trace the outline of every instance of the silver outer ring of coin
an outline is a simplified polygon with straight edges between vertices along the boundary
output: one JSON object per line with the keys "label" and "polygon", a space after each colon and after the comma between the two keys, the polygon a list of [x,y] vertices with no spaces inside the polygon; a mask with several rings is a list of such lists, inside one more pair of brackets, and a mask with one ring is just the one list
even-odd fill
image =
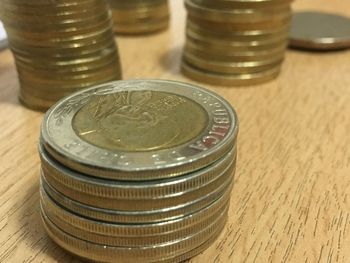
{"label": "silver outer ring of coin", "polygon": [[[64,165],[78,171],[98,177],[126,180],[139,180],[168,178],[199,169],[217,160],[227,153],[238,133],[238,118],[232,106],[224,99],[212,92],[196,86],[180,82],[161,80],[133,80],[131,81],[119,81],[107,83],[78,92],[61,100],[46,113],[41,127],[41,139],[44,146],[51,156]],[[209,121],[208,125],[200,135],[185,144],[169,149],[145,152],[118,152],[100,148],[82,140],[74,131],[71,123],[73,118],[80,108],[88,103],[91,95],[105,95],[123,91],[143,91],[141,90],[159,91],[181,96],[196,102],[207,111]],[[213,134],[219,125],[221,132],[220,136]]]}

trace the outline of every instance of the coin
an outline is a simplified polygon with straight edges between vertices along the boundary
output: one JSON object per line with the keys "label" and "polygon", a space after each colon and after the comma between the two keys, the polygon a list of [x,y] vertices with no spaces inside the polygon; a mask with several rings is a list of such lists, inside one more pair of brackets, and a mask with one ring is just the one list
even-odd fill
{"label": "coin", "polygon": [[[46,214],[51,221],[57,226],[66,232],[71,234],[71,235],[84,240],[98,244],[104,245],[125,247],[132,248],[130,249],[150,245],[160,245],[169,242],[173,241],[175,239],[185,238],[187,236],[201,230],[204,227],[208,225],[220,215],[224,211],[226,212],[228,208],[227,204],[222,210],[218,211],[209,216],[203,218],[187,228],[177,230],[167,234],[161,233],[160,235],[142,236],[133,236],[129,237],[123,236],[113,236],[110,234],[100,234],[93,232],[86,231],[73,226],[64,221],[62,221],[54,216]],[[42,213],[47,213],[42,210]]]}
{"label": "coin", "polygon": [[203,59],[199,56],[193,55],[189,53],[184,53],[184,61],[186,61],[190,64],[202,70],[211,72],[215,73],[228,74],[249,74],[261,72],[270,69],[283,61],[283,57],[274,57],[267,59],[264,61],[232,62],[230,62],[215,60],[210,61]]}
{"label": "coin", "polygon": [[194,234],[181,239],[175,240],[171,242],[156,246],[150,246],[137,248],[135,249],[124,247],[111,246],[101,245],[77,238],[63,231],[53,224],[51,220],[42,214],[44,225],[50,237],[58,244],[65,249],[78,256],[92,260],[107,262],[114,262],[116,257],[117,258],[123,259],[124,262],[133,262],[137,259],[141,258],[145,261],[158,261],[163,259],[176,257],[186,253],[198,247],[209,239],[216,233],[222,230],[227,218],[227,212],[224,212],[206,227],[202,230]]}
{"label": "coin", "polygon": [[64,0],[56,2],[40,1],[31,2],[18,0],[14,1],[3,0],[0,15],[3,19],[8,36],[9,46],[14,55],[19,81],[21,86],[19,95],[21,103],[33,109],[45,110],[61,98],[77,90],[90,86],[121,78],[121,70],[119,61],[118,50],[114,41],[111,14],[105,1],[87,0],[80,1],[72,0]]}
{"label": "coin", "polygon": [[128,2],[120,0],[109,0],[110,5],[112,9],[112,13],[114,22],[114,29],[116,33],[121,34],[142,34],[155,32],[163,30],[167,28],[169,24],[169,5],[167,0],[152,1],[148,0],[144,1],[130,1]]}
{"label": "coin", "polygon": [[192,213],[195,213],[204,208],[210,205],[217,200],[229,196],[232,188],[232,182],[228,185],[222,186],[210,194],[201,196],[198,200],[193,200],[186,204],[180,206],[168,207],[168,209],[147,211],[139,212],[141,211],[124,211],[105,209],[98,208],[86,205],[69,198],[60,193],[47,183],[44,177],[41,177],[42,193],[48,196],[67,210],[87,218],[114,223],[114,222],[127,223],[150,223],[163,222],[184,217]]}
{"label": "coin", "polygon": [[[224,173],[235,163],[236,155],[236,146],[228,154],[218,161],[198,171],[171,179],[156,180],[141,182],[123,182],[112,180],[96,178],[78,173],[66,168],[58,163],[48,156],[40,145],[41,168],[45,177],[52,186],[57,185],[61,185],[57,188],[67,189],[68,188],[79,193],[103,198],[112,199],[132,200],[136,201],[150,199],[154,202],[158,199],[164,199],[179,196],[180,192],[182,196],[187,193],[203,187],[218,178],[220,174]],[[62,193],[65,194],[63,189]]]}
{"label": "coin", "polygon": [[253,62],[262,61],[270,59],[274,57],[278,57],[283,58],[284,56],[286,45],[280,47],[269,49],[257,51],[237,51],[233,50],[232,53],[227,51],[225,52],[218,52],[215,50],[210,50],[194,45],[188,41],[183,52],[185,56],[188,53],[202,58],[211,61],[216,61],[229,62],[233,61],[238,62]]}
{"label": "coin", "polygon": [[191,235],[204,228],[219,216],[224,211],[228,209],[228,199],[221,198],[207,207],[195,213],[177,219],[164,222],[145,224],[106,223],[85,218],[63,209],[52,201],[52,200],[43,194],[41,198],[41,207],[44,214],[56,225],[65,231],[84,240],[100,244],[104,244],[113,246],[128,247],[135,247],[155,245],[164,243]]}
{"label": "coin", "polygon": [[274,67],[266,71],[250,74],[219,74],[201,70],[191,65],[183,60],[181,69],[184,74],[195,80],[200,81],[204,81],[209,84],[225,86],[244,86],[255,85],[263,83],[271,80],[277,77],[280,71],[280,66]]}
{"label": "coin", "polygon": [[293,16],[290,33],[290,47],[299,49],[322,50],[334,50],[350,48],[350,18],[335,14],[316,12],[296,12]]}
{"label": "coin", "polygon": [[222,98],[216,94],[193,85],[165,80],[131,80],[106,83],[78,92],[63,99],[47,112],[42,124],[39,148],[41,163],[40,196],[42,221],[49,235],[56,243],[68,251],[85,259],[106,262],[114,262],[116,258],[129,263],[141,258],[146,262],[179,262],[198,253],[210,245],[224,228],[227,218],[236,165],[238,121],[234,109]]}
{"label": "coin", "polygon": [[277,77],[280,71],[288,41],[288,34],[291,17],[291,0],[251,0],[247,1],[239,0],[186,0],[185,4],[187,11],[186,41],[182,59],[182,71],[186,76],[195,80],[217,85],[232,86],[243,86],[254,85],[269,81]]}
{"label": "coin", "polygon": [[168,197],[157,196],[156,193],[152,199],[139,199],[136,198],[132,199],[110,198],[87,194],[83,192],[78,192],[65,187],[47,174],[43,172],[42,175],[49,184],[62,193],[67,196],[82,203],[99,208],[119,210],[122,211],[127,211],[131,210],[136,211],[159,210],[174,206],[179,206],[200,198],[201,196],[213,193],[220,187],[229,185],[233,178],[235,163],[233,163],[224,171],[218,174],[216,178],[200,187],[193,189],[189,189],[183,193],[179,191],[172,196]]}
{"label": "coin", "polygon": [[201,18],[205,17],[205,19],[209,21],[231,23],[257,23],[262,22],[279,20],[283,20],[287,19],[291,17],[291,10],[289,5],[280,7],[272,6],[267,8],[261,9],[233,9],[229,10],[225,9],[220,9],[208,8],[202,5],[197,4],[192,0],[185,0],[185,5],[191,15],[197,17]]}
{"label": "coin", "polygon": [[285,6],[291,4],[292,0],[215,0],[217,1],[209,0],[193,0],[194,3],[200,4],[207,7],[234,8],[240,9],[249,8],[261,8],[275,6]]}
{"label": "coin", "polygon": [[173,177],[199,169],[219,159],[228,152],[236,138],[238,127],[236,114],[230,105],[223,99],[211,92],[192,85],[178,82],[154,80],[135,80],[131,81],[109,83],[83,91],[63,100],[48,112],[44,118],[41,134],[43,145],[50,155],[64,165],[80,172],[100,177],[123,180],[146,180]]}

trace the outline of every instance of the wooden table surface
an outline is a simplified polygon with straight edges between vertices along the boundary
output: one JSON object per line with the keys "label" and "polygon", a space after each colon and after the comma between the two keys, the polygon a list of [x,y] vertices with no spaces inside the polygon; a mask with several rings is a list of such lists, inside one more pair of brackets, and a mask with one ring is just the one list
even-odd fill
{"label": "wooden table surface", "polygon": [[[267,84],[248,88],[228,88],[202,85],[224,96],[236,109],[240,118],[239,154],[235,185],[232,195],[228,223],[220,238],[206,251],[189,262],[193,263],[234,262],[350,262],[350,51],[327,53],[310,53],[295,51],[288,51],[283,71],[278,79]],[[43,114],[23,108],[17,100],[18,84],[12,55],[8,50],[0,52],[0,254],[0,262],[79,262],[54,244],[45,233],[39,217],[39,161],[37,150],[39,127]],[[144,37],[124,37],[118,39],[125,79],[134,78],[159,78],[193,82],[180,74],[179,68],[184,37],[185,13],[181,0],[171,0],[173,14],[171,29],[165,33]],[[294,5],[295,9],[316,9],[350,15],[350,2],[342,0],[299,0]]]}

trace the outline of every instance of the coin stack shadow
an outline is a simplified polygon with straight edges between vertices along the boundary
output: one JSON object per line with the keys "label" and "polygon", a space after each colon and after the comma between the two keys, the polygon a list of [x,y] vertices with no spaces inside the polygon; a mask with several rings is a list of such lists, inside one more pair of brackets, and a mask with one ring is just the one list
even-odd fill
{"label": "coin stack shadow", "polygon": [[9,44],[15,59],[20,85],[20,101],[25,105],[34,109],[45,110],[61,98],[77,90],[108,81],[121,79],[121,70],[118,51],[114,39],[111,16],[107,2],[103,0],[96,0],[80,1],[76,0],[44,1],[3,0],[0,7],[0,15],[8,35]]}
{"label": "coin stack shadow", "polygon": [[[237,120],[233,109],[218,96],[186,84],[179,84],[168,81],[125,81],[127,90],[130,86],[134,91],[123,90],[123,84],[107,84],[97,89],[88,90],[62,101],[47,113],[42,126],[39,150],[41,159],[41,208],[44,225],[50,237],[63,248],[80,257],[100,262],[159,262],[180,262],[198,254],[211,245],[223,230],[227,218],[236,164],[237,144]],[[192,105],[198,114],[208,121],[204,122],[205,133],[175,147],[159,151],[155,150],[136,152],[129,150],[128,154],[118,151],[110,152],[93,145],[85,147],[86,141],[68,143],[74,137],[81,141],[76,133],[77,128],[65,128],[78,119],[82,108],[90,109],[96,115],[96,101],[104,101],[102,110],[111,114],[111,106],[120,105],[124,110],[132,108],[131,104],[120,103],[120,99],[134,97],[145,101],[146,95],[157,98],[153,105],[167,100],[168,105],[181,105],[180,112],[174,111],[175,116],[182,116],[182,112]],[[198,102],[207,108],[209,116],[203,115]],[[146,91],[149,84],[152,88],[159,86],[162,90]],[[201,136],[205,136],[205,145],[198,141],[189,148]],[[186,150],[181,158],[174,149]],[[178,156],[174,159],[170,158],[165,162],[160,160],[170,155]],[[106,169],[110,160],[116,164]],[[128,171],[118,170],[127,164]],[[184,126],[182,118],[177,118],[177,122]],[[114,108],[120,117],[124,112]],[[153,168],[146,169],[145,161]],[[90,148],[101,149],[90,153]],[[81,157],[86,156],[80,161],[73,159]],[[139,161],[133,161],[133,153]],[[84,116],[85,123],[91,118]],[[196,115],[188,110],[187,115]],[[195,95],[183,97],[186,93]],[[71,152],[66,157],[65,151]],[[194,128],[185,126],[187,130]],[[95,136],[101,136],[99,131]],[[142,106],[138,103],[138,110]]]}
{"label": "coin stack shadow", "polygon": [[182,70],[185,75],[195,80],[217,85],[236,86],[256,85],[274,79],[279,74],[287,45],[288,34],[291,17],[291,0],[191,0],[184,0],[188,12],[186,34],[186,42],[183,57]]}
{"label": "coin stack shadow", "polygon": [[114,29],[115,33],[120,34],[142,34],[151,33],[167,29],[169,25],[169,5],[168,0],[133,0],[129,1],[121,0],[109,0],[109,2],[112,12],[114,23]]}

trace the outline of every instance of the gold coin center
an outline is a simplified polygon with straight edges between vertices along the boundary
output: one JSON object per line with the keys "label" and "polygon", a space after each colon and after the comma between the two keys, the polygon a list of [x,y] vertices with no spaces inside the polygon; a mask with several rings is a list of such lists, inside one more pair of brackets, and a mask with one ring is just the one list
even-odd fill
{"label": "gold coin center", "polygon": [[83,140],[93,145],[109,150],[132,151],[151,151],[165,149],[175,147],[185,143],[197,137],[208,126],[208,115],[204,108],[194,101],[182,96],[166,92],[150,91],[123,91],[105,95],[95,95],[90,98],[89,102],[82,107],[76,114],[73,119],[73,128],[78,136]]}

